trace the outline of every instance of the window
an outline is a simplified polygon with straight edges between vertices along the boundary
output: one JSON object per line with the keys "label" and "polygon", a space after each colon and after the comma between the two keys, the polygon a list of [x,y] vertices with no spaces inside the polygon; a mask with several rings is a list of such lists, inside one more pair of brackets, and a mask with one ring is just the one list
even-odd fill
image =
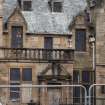
{"label": "window", "polygon": [[85,84],[89,84],[87,85],[93,84],[94,80],[94,71],[85,70],[83,71],[82,72],[82,82]]}
{"label": "window", "polygon": [[85,87],[88,92],[90,85],[94,83],[94,72],[93,71],[85,70],[86,71],[82,71],[82,83]]}
{"label": "window", "polygon": [[[74,87],[73,90],[73,103],[76,104],[78,103],[79,105],[80,101],[80,89],[82,88],[78,87]],[[80,74],[79,70],[74,70],[73,73],[73,83],[75,84],[79,84],[80,82]]]}
{"label": "window", "polygon": [[76,32],[75,39],[76,37],[75,44],[76,51],[86,51],[86,30],[84,29],[77,29]]}
{"label": "window", "polygon": [[104,94],[105,94],[105,85],[101,86],[101,93]]}
{"label": "window", "polygon": [[[24,84],[24,80],[25,82],[25,84],[30,84],[30,81],[32,81],[32,68],[21,68],[23,69],[17,68],[10,68],[10,85],[20,85]],[[23,91],[26,89],[23,89],[20,95],[20,88],[18,87],[11,87],[10,90],[10,97],[11,101],[19,101],[20,99],[21,94],[25,93]],[[26,94],[30,92],[28,91],[25,92]],[[25,97],[24,100],[26,99]],[[28,90],[30,90],[29,88]]]}
{"label": "window", "polygon": [[50,0],[48,3],[50,7],[52,12],[62,12],[62,1],[60,0]]}
{"label": "window", "polygon": [[73,83],[76,84],[80,82],[80,74],[78,73],[81,73],[77,70],[74,70],[73,73]]}
{"label": "window", "polygon": [[53,2],[53,6],[52,9],[53,7],[53,12],[62,12],[62,2]]}
{"label": "window", "polygon": [[88,71],[83,71],[82,74],[82,81],[87,83],[88,82],[91,80],[90,76],[90,72]]}
{"label": "window", "polygon": [[31,11],[32,9],[32,1],[28,0],[30,1],[23,1],[23,10],[26,11]]}
{"label": "window", "polygon": [[23,47],[23,27],[21,26],[12,26],[12,30],[10,31],[12,31],[11,36],[11,47],[14,48],[19,48]]}
{"label": "window", "polygon": [[[11,68],[10,71],[10,85],[19,85],[20,83],[20,69],[18,68]],[[16,87],[11,87],[10,90],[10,98],[12,101],[16,101],[20,98],[20,94],[19,91],[20,93],[20,88]]]}
{"label": "window", "polygon": [[[84,86],[85,86],[85,87],[88,92],[90,85],[94,83],[94,71],[84,70],[74,70],[73,73],[73,83],[76,84],[78,83]],[[81,93],[82,90],[83,92],[82,88],[78,87],[74,87],[73,90],[73,98],[74,96],[73,102],[75,103],[79,103],[80,101],[84,102],[84,98],[82,97],[84,97],[84,93]]]}
{"label": "window", "polygon": [[20,69],[18,68],[11,68],[10,71],[10,80],[13,81],[19,81],[20,79]]}
{"label": "window", "polygon": [[[10,90],[10,99],[13,101],[17,101],[20,97],[20,88],[18,87],[11,87]],[[18,83],[10,83],[10,85],[21,85]]]}
{"label": "window", "polygon": [[44,37],[44,48],[47,49],[52,49],[53,47],[53,38],[51,37]]}
{"label": "window", "polygon": [[32,69],[30,68],[23,68],[22,73],[22,80],[25,81],[32,81]]}
{"label": "window", "polygon": [[[44,48],[47,49],[52,49],[53,47],[53,38],[51,37],[44,37]],[[43,59],[52,59],[52,51],[50,50],[47,51],[47,50],[43,52]]]}

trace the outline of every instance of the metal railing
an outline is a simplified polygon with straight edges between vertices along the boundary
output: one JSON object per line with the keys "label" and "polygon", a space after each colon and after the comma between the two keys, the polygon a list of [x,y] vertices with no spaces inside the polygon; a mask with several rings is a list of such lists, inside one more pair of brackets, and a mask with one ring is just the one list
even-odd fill
{"label": "metal railing", "polygon": [[[105,105],[105,93],[103,95],[101,92],[101,86],[105,86],[105,84],[94,84],[90,86],[89,91],[89,96],[87,97],[89,105]],[[103,91],[105,92],[105,90]]]}
{"label": "metal railing", "polygon": [[[25,88],[41,89],[43,89],[39,91],[41,92],[44,92],[45,89],[45,93],[44,97],[42,94],[42,98],[35,104],[41,105],[87,105],[87,92],[85,87],[81,85],[0,85],[0,90],[1,88],[4,89],[6,88],[7,89],[15,88],[13,89],[18,88],[22,88],[20,89]],[[69,94],[68,92],[69,97],[70,96],[69,98],[65,98],[66,96],[65,94],[62,98],[62,94],[61,97],[56,96],[54,95],[53,97],[51,96],[54,92],[53,93],[49,93],[50,97],[49,95],[47,98],[47,94],[46,91],[50,92],[49,91],[50,88],[51,90],[52,88],[55,89],[64,89],[65,92],[65,89],[64,88],[70,89],[73,88],[71,89],[75,88],[79,88],[83,89],[83,93],[84,93],[83,97],[75,97],[71,96],[73,95],[73,93]],[[5,97],[6,100],[5,105],[10,102],[8,100],[12,101],[14,104],[14,100],[9,99],[11,98],[6,99]],[[74,100],[77,99],[82,101],[79,102],[75,102]],[[43,104],[41,102],[41,101],[45,103]],[[17,91],[12,91],[15,92],[17,93]],[[53,101],[52,100],[51,98],[53,98]],[[55,93],[57,92],[56,90]],[[40,96],[41,98],[41,93]],[[51,92],[53,90],[50,91]],[[2,100],[1,101],[2,103]]]}
{"label": "metal railing", "polygon": [[[45,95],[43,98],[43,94],[41,100],[37,100],[39,101],[35,104],[38,105],[105,105],[105,93],[104,95],[100,93],[99,88],[101,86],[105,86],[105,84],[94,84],[90,86],[88,91],[87,89],[86,91],[86,87],[85,87],[82,85],[0,85],[0,91],[2,87],[2,89],[3,89],[7,88],[6,89],[14,88],[18,87],[16,88],[33,88],[41,89],[43,90],[39,92],[42,92],[45,90],[45,92],[46,90]],[[58,97],[58,95],[56,98],[55,96],[50,98],[53,98],[53,102],[51,104],[52,99],[49,98],[49,96],[47,96],[48,89],[52,89],[53,88],[60,89],[66,88],[71,89],[72,93],[71,91],[70,93],[70,97],[66,98],[66,95],[63,96],[65,97],[60,96],[62,97]],[[73,95],[73,91],[72,91],[75,88],[80,88],[84,90],[80,92],[83,93],[79,96],[81,97],[74,97]],[[4,98],[6,101],[4,105],[6,105],[8,102],[8,100],[12,101],[14,104],[14,100],[11,100],[7,95],[7,99],[5,98]],[[46,103],[47,104],[42,104],[41,101],[42,99],[44,103],[45,101]],[[18,92],[19,93],[18,91],[12,91],[16,93]],[[1,103],[2,101],[2,99],[0,99]],[[2,93],[1,91],[0,95],[1,97],[1,93]],[[39,93],[38,96],[40,96],[39,94],[41,93]],[[66,91],[65,89],[63,90]],[[50,95],[52,94],[51,92]],[[22,100],[17,100],[20,101]],[[97,90],[98,88],[98,92]],[[8,91],[9,93],[9,90]]]}
{"label": "metal railing", "polygon": [[0,56],[1,54],[0,59],[0,61],[8,61],[23,60],[27,61],[26,60],[28,61],[29,60],[36,62],[38,62],[45,61],[43,62],[52,61],[65,61],[63,62],[68,61],[73,61],[74,59],[74,50],[70,49],[46,49],[34,48],[36,49],[32,48],[0,48]]}

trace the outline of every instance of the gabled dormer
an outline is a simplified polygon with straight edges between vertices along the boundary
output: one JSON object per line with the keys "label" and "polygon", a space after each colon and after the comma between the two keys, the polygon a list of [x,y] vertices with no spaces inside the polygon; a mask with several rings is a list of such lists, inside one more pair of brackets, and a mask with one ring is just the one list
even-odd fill
{"label": "gabled dormer", "polygon": [[[23,15],[18,7],[16,7],[13,12],[10,16],[7,21],[7,27],[9,36],[8,37],[9,41],[8,42],[8,47],[18,48],[19,47],[24,47],[25,43],[25,39],[24,41],[25,37],[25,35],[27,28],[27,23]],[[17,39],[20,38],[19,40]]]}

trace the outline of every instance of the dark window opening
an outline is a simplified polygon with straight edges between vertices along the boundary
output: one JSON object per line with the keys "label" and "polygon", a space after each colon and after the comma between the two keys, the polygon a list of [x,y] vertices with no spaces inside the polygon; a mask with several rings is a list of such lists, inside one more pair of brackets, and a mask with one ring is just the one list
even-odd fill
{"label": "dark window opening", "polygon": [[[79,87],[74,87],[73,90],[73,103],[80,103],[80,92],[81,88]],[[73,83],[75,84],[79,84],[80,82],[80,74],[79,70],[74,70],[73,73]]]}
{"label": "dark window opening", "polygon": [[[51,37],[44,37],[44,48],[47,49],[52,49],[53,47],[53,38]],[[47,51],[47,50],[43,52],[43,59],[52,59],[52,51],[50,50]]]}
{"label": "dark window opening", "polygon": [[82,80],[83,84],[85,84],[90,85],[94,83],[94,71],[85,70],[87,71],[82,71]]}
{"label": "dark window opening", "polygon": [[[19,85],[23,83],[24,83],[24,81],[30,82],[31,80],[32,82],[32,68],[23,68],[21,73],[20,71],[22,70],[19,68],[11,68],[10,71],[10,85]],[[10,96],[9,96],[12,102],[13,101],[19,101],[20,99],[20,94],[21,96],[20,92],[20,88],[18,87],[10,87]]]}
{"label": "dark window opening", "polygon": [[88,71],[83,71],[82,74],[82,81],[88,83],[86,82],[90,82],[91,78],[90,76],[90,72]]}
{"label": "dark window opening", "polygon": [[51,37],[45,37],[44,40],[44,48],[47,49],[52,49],[53,47],[53,38]]}
{"label": "dark window opening", "polygon": [[23,1],[23,10],[26,11],[31,11],[32,9],[32,1]]}
{"label": "dark window opening", "polygon": [[73,82],[74,84],[78,84],[80,81],[80,75],[78,70],[74,70],[73,73]]}
{"label": "dark window opening", "polygon": [[105,85],[101,86],[101,93],[104,94],[105,94]]}
{"label": "dark window opening", "polygon": [[18,68],[11,68],[10,71],[10,80],[13,81],[20,81],[20,69]]}
{"label": "dark window opening", "polygon": [[[94,72],[93,71],[85,70],[74,70],[73,73],[73,83],[76,84],[80,84],[84,86],[85,86],[85,87],[87,91],[87,95],[88,93],[88,92],[90,85],[94,83]],[[80,92],[83,91],[82,88],[78,87],[74,87],[73,90],[73,102],[75,103],[79,103],[81,99],[82,102],[84,102],[84,97],[83,99],[84,95],[84,92]]]}
{"label": "dark window opening", "polygon": [[82,83],[85,87],[87,91],[87,95],[88,93],[88,92],[90,85],[94,83],[94,72],[93,71],[85,70],[86,71],[82,71]]}
{"label": "dark window opening", "polygon": [[76,51],[86,51],[86,30],[84,29],[77,29],[76,32],[75,38],[76,36],[75,45]]}
{"label": "dark window opening", "polygon": [[23,27],[21,26],[14,26],[12,27],[12,31],[11,44],[12,48],[19,48],[23,47]]}
{"label": "dark window opening", "polygon": [[32,69],[30,68],[23,68],[22,73],[22,80],[25,81],[32,81]]}
{"label": "dark window opening", "polygon": [[[18,87],[11,87],[10,90],[10,99],[13,101],[17,101],[20,97],[20,88]],[[10,83],[10,85],[21,85],[18,83]]]}
{"label": "dark window opening", "polygon": [[62,2],[53,2],[53,4],[52,8],[53,12],[62,12]]}

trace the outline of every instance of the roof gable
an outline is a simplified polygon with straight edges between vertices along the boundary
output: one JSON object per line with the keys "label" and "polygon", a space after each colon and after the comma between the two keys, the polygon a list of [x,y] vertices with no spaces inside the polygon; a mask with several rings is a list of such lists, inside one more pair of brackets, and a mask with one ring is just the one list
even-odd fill
{"label": "roof gable", "polygon": [[17,6],[9,17],[7,21],[8,22],[16,22],[23,23],[27,25],[27,23],[23,15],[18,7]]}

